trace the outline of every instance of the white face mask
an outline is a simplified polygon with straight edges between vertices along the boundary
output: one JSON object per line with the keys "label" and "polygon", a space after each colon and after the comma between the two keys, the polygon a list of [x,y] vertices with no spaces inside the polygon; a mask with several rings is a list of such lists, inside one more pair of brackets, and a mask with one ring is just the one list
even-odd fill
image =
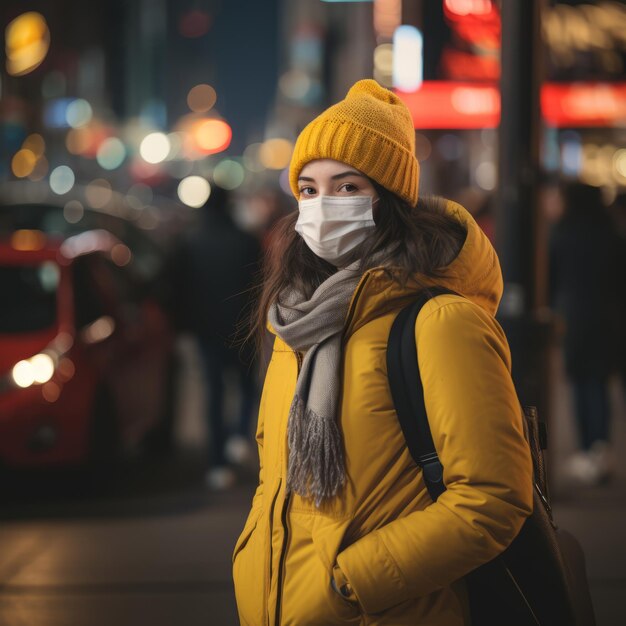
{"label": "white face mask", "polygon": [[364,241],[375,225],[372,208],[373,202],[371,196],[353,196],[347,197],[320,196],[299,201],[299,215],[295,229],[303,238],[308,246],[316,255],[337,266],[341,265],[343,259],[357,246]]}

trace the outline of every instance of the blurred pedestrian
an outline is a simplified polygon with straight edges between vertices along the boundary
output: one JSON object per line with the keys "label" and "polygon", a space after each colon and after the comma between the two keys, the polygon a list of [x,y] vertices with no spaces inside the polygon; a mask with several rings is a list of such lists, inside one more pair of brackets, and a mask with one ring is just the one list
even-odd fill
{"label": "blurred pedestrian", "polygon": [[256,190],[248,195],[243,206],[244,222],[249,231],[254,233],[260,241],[264,251],[271,247],[271,236],[274,226],[280,219],[293,210],[292,205],[282,190],[267,186],[262,189]]}
{"label": "blurred pedestrian", "polygon": [[564,214],[553,228],[550,241],[550,288],[553,307],[563,317],[565,328],[563,348],[566,373],[572,386],[580,450],[568,460],[566,469],[571,478],[586,484],[597,484],[609,479],[611,472],[609,444],[610,438],[610,411],[608,385],[609,376],[615,368],[615,347],[618,334],[618,293],[625,283],[624,268],[618,261],[618,242],[615,230],[603,204],[600,189],[573,181],[564,187]]}
{"label": "blurred pedestrian", "polygon": [[[184,240],[176,254],[175,305],[181,325],[196,337],[203,365],[209,393],[206,416],[210,439],[209,466],[206,476],[208,486],[215,489],[226,489],[236,481],[232,465],[245,462],[251,451],[250,422],[257,398],[257,387],[251,352],[238,342],[238,328],[245,318],[250,300],[250,291],[259,262],[260,246],[256,238],[241,229],[232,218],[230,194],[216,185],[201,212],[198,226]],[[234,428],[229,433],[225,412],[225,378],[228,373],[234,375],[237,385],[239,412]]]}
{"label": "blurred pedestrian", "polygon": [[[290,185],[300,209],[280,222],[267,260],[255,329],[261,338],[268,324],[275,337],[271,362],[266,375],[257,431],[261,464],[260,479],[247,522],[234,550],[234,582],[241,624],[275,624],[437,624],[451,626],[469,624],[467,596],[463,576],[503,551],[516,535],[532,508],[532,468],[519,405],[510,374],[510,355],[506,340],[494,317],[502,291],[502,278],[496,252],[469,213],[455,202],[418,197],[419,164],[415,156],[415,133],[410,113],[398,96],[369,79],[353,85],[345,99],[322,113],[303,130],[296,143],[289,171]],[[462,295],[441,295],[430,300],[419,315],[415,329],[427,410],[434,441],[445,471],[446,491],[434,505],[428,494],[421,471],[410,457],[394,408],[386,372],[386,349],[391,324],[399,311],[429,285],[442,284]]]}
{"label": "blurred pedestrian", "polygon": [[621,380],[621,388],[624,400],[626,402],[626,282],[623,275],[626,270],[626,192],[617,195],[610,208],[610,212],[617,234],[619,249],[617,267],[622,279],[614,285],[617,297],[617,339],[615,343],[616,361],[617,370]]}

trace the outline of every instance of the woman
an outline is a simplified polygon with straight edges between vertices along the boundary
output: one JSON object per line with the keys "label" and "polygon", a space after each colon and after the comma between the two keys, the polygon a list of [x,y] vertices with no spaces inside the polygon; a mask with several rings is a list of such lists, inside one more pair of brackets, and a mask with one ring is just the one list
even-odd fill
{"label": "woman", "polygon": [[[249,626],[361,624],[398,626],[418,624],[454,626],[469,623],[463,575],[501,552],[514,538],[532,507],[531,458],[524,438],[521,413],[510,375],[510,357],[505,337],[494,319],[503,284],[496,253],[468,213],[456,203],[418,201],[419,166],[414,154],[414,131],[410,114],[399,98],[370,79],[357,82],[343,100],[314,119],[298,137],[290,167],[290,185],[299,202],[299,213],[284,220],[267,261],[256,331],[263,332],[266,326],[276,336],[262,396],[257,434],[261,466],[259,486],[233,557],[236,596],[241,623]],[[389,391],[386,369],[386,343],[394,317],[422,288],[441,283],[464,296],[436,296],[420,312],[415,330],[430,427],[445,470],[446,492],[433,504],[406,446]]]}

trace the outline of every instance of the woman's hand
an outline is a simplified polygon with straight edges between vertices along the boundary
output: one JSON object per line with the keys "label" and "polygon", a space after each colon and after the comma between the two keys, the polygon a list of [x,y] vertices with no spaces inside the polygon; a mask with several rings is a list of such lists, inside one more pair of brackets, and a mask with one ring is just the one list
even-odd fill
{"label": "woman's hand", "polygon": [[358,602],[351,585],[338,565],[334,565],[330,583],[333,590],[345,600],[351,603],[357,604]]}

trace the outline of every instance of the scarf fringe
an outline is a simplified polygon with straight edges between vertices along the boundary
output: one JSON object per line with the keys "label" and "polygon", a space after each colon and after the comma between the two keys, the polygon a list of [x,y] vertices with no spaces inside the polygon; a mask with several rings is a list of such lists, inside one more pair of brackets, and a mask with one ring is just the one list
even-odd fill
{"label": "scarf fringe", "polygon": [[293,400],[289,415],[288,430],[289,458],[287,488],[305,498],[313,498],[318,509],[323,500],[336,496],[346,481],[341,435],[336,420],[322,417],[309,408],[306,408],[304,403],[297,395]]}

